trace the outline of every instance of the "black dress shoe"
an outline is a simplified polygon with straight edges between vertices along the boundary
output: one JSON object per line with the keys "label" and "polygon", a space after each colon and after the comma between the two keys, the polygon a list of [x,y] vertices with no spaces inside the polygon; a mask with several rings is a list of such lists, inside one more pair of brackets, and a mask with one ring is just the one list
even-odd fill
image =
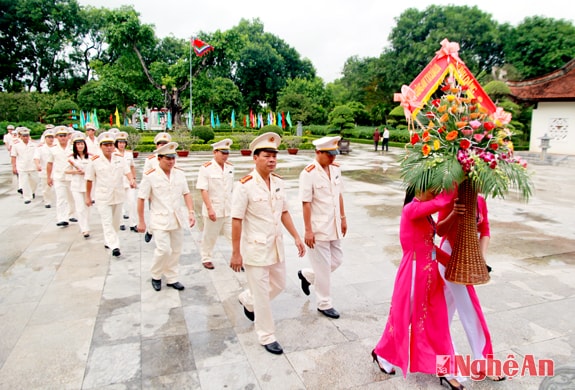
{"label": "black dress shoe", "polygon": [[25,202],[24,200],[24,204],[29,204],[32,202],[30,200],[26,200]]}
{"label": "black dress shoe", "polygon": [[159,291],[161,290],[161,280],[157,280],[152,278],[151,282],[154,289],[154,290]]}
{"label": "black dress shoe", "polygon": [[123,219],[129,219],[129,216],[127,215],[123,215]]}
{"label": "black dress shoe", "polygon": [[131,225],[130,230],[137,233],[138,232],[137,227],[138,226],[132,226]]}
{"label": "black dress shoe", "polygon": [[126,229],[125,225],[120,225],[120,230],[125,231]]}
{"label": "black dress shoe", "polygon": [[298,277],[301,281],[301,288],[304,294],[309,296],[310,295],[310,291],[309,288],[310,284],[307,280],[303,275],[300,269],[298,272]]}
{"label": "black dress shoe", "polygon": [[243,305],[240,300],[240,304],[242,305],[244,312],[245,315],[249,320],[253,322],[255,319],[255,313],[251,311],[248,311],[244,305]]}
{"label": "black dress shoe", "polygon": [[486,265],[487,269],[488,274],[489,273],[492,272],[492,267],[488,265]]}
{"label": "black dress shoe", "polygon": [[72,222],[77,222],[79,221],[75,218],[69,218],[69,221]]}
{"label": "black dress shoe", "polygon": [[330,318],[336,319],[340,317],[340,314],[333,308],[323,310],[318,308],[317,310],[324,315]]}
{"label": "black dress shoe", "polygon": [[23,194],[23,190],[22,189],[18,189],[17,192],[22,195]]}
{"label": "black dress shoe", "polygon": [[51,205],[49,204],[47,204],[43,207],[47,208],[51,208]]}
{"label": "black dress shoe", "polygon": [[179,282],[171,283],[167,283],[167,286],[175,289],[180,291],[185,289],[184,285],[182,284],[178,281]]}
{"label": "black dress shoe", "polygon": [[150,242],[152,238],[152,234],[146,231],[145,236],[144,235],[145,242],[149,243]]}
{"label": "black dress shoe", "polygon": [[120,250],[118,249],[120,248],[114,248],[112,251],[112,256],[117,257],[119,257],[121,254]]}
{"label": "black dress shoe", "polygon": [[65,221],[61,221],[63,222],[59,222],[58,221],[57,226],[61,226],[64,227],[69,225],[69,223]]}
{"label": "black dress shoe", "polygon": [[265,350],[273,354],[279,355],[283,353],[283,350],[280,344],[276,341],[269,344],[264,345]]}
{"label": "black dress shoe", "polygon": [[108,245],[103,246],[106,248],[104,249],[110,249]]}

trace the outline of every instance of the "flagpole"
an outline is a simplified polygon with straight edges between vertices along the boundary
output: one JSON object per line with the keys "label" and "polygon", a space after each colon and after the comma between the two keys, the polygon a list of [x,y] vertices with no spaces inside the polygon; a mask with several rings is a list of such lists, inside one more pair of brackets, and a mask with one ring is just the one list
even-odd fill
{"label": "flagpole", "polygon": [[189,114],[190,118],[189,117],[190,123],[190,130],[194,129],[193,128],[193,120],[192,99],[192,60],[193,42],[193,38],[194,40],[193,36],[190,41],[190,110]]}

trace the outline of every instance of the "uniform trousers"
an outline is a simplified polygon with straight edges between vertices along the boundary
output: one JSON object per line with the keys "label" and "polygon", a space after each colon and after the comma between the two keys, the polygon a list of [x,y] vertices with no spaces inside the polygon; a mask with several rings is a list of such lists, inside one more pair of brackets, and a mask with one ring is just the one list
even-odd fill
{"label": "uniform trousers", "polygon": [[341,239],[329,241],[316,241],[313,249],[307,248],[312,269],[306,268],[302,269],[301,271],[306,280],[314,286],[317,303],[317,307],[322,310],[333,308],[330,291],[331,287],[331,272],[335,271],[342,263],[343,259],[343,254],[341,244]]}
{"label": "uniform trousers", "polygon": [[221,231],[227,239],[231,241],[231,217],[226,217],[216,218],[216,222],[211,220],[205,216],[203,218],[204,226],[202,235],[201,250],[201,255],[202,263],[211,262],[212,260],[212,252],[218,237]]}
{"label": "uniform trousers", "polygon": [[72,195],[74,199],[74,201],[80,232],[84,233],[90,231],[89,224],[90,208],[86,204],[86,193],[82,192],[72,191]]}
{"label": "uniform trousers", "polygon": [[132,188],[125,188],[125,201],[123,205],[123,215],[129,216],[128,222],[128,226],[137,226],[138,222],[137,217],[136,201],[137,195],[136,189]]}
{"label": "uniform trousers", "polygon": [[242,292],[239,296],[239,300],[246,309],[254,312],[255,317],[254,328],[260,344],[265,345],[275,342],[275,327],[271,307],[271,301],[285,289],[286,281],[286,271],[285,262],[278,262],[274,264],[266,266],[258,266],[244,265],[249,289]]}
{"label": "uniform trousers", "polygon": [[37,171],[19,171],[18,176],[18,188],[22,189],[23,197],[25,201],[31,201],[36,190],[38,182],[38,175]]}
{"label": "uniform trousers", "polygon": [[56,196],[56,207],[57,221],[60,222],[68,221],[68,219],[72,217],[75,211],[75,207],[73,198],[71,193],[70,186],[70,181],[62,180],[54,180],[54,189]]}
{"label": "uniform trousers", "polygon": [[100,215],[104,238],[104,242],[107,247],[111,249],[121,248],[118,234],[122,215],[122,203],[109,205],[99,201],[96,201],[96,206]]}
{"label": "uniform trousers", "polygon": [[155,238],[156,247],[154,251],[153,266],[152,264],[151,272],[152,278],[158,280],[165,276],[167,283],[174,283],[178,281],[179,266],[179,262],[182,250],[184,233],[183,229],[177,228],[178,229],[168,230],[153,229],[152,232]]}
{"label": "uniform trousers", "polygon": [[[468,291],[468,286],[460,284],[453,283],[445,279],[445,272],[446,268],[439,262],[438,267],[441,276],[445,284],[444,291],[446,302],[448,309],[448,317],[450,325],[456,310],[465,332],[473,354],[473,359],[482,359],[486,358],[483,353],[484,348],[486,343],[486,339],[482,325]],[[452,248],[446,240],[441,247],[446,253],[451,254]],[[455,344],[454,351],[456,351]]]}
{"label": "uniform trousers", "polygon": [[39,182],[37,187],[37,191],[42,194],[43,201],[44,205],[51,205],[54,201],[54,195],[55,197],[54,189],[52,186],[48,186],[46,182],[47,179],[45,173],[44,174],[40,173],[39,178]]}

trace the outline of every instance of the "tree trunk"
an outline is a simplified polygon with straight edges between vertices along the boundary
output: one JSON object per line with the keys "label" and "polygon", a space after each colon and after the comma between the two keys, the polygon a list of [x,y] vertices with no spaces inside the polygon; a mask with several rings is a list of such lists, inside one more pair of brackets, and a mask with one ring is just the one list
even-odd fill
{"label": "tree trunk", "polygon": [[446,280],[460,284],[471,285],[484,284],[490,280],[486,264],[480,249],[477,228],[477,200],[478,192],[474,189],[470,180],[466,179],[459,185],[458,196],[458,203],[465,205],[465,214],[460,217],[457,234],[450,259],[447,265],[445,274]]}

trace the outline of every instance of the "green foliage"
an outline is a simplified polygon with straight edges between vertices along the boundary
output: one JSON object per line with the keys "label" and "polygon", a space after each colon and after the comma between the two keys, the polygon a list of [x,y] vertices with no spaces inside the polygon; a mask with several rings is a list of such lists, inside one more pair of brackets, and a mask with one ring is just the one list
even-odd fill
{"label": "green foliage", "polygon": [[262,127],[262,128],[258,130],[257,134],[259,135],[263,134],[267,132],[273,132],[281,136],[283,135],[283,131],[281,127],[276,125],[266,125]]}
{"label": "green foliage", "polygon": [[69,99],[62,99],[64,100],[57,101],[54,105],[49,111],[45,119],[51,123],[62,124],[67,124],[67,125],[80,123],[78,119],[74,120],[72,118],[72,111],[75,110],[78,114],[79,110],[78,104]]}
{"label": "green foliage", "polygon": [[350,129],[354,127],[354,118],[353,111],[350,107],[346,105],[342,105],[334,108],[330,113],[328,117],[329,125],[334,127],[338,129],[343,134],[343,129]]}
{"label": "green foliage", "polygon": [[214,131],[208,126],[194,126],[192,130],[191,131],[191,136],[196,137],[202,140],[206,145],[210,141],[214,139],[215,135]]}
{"label": "green foliage", "polygon": [[255,137],[253,134],[249,133],[240,133],[234,137],[234,142],[231,147],[235,149],[234,145],[235,145],[240,149],[249,149],[249,146]]}

